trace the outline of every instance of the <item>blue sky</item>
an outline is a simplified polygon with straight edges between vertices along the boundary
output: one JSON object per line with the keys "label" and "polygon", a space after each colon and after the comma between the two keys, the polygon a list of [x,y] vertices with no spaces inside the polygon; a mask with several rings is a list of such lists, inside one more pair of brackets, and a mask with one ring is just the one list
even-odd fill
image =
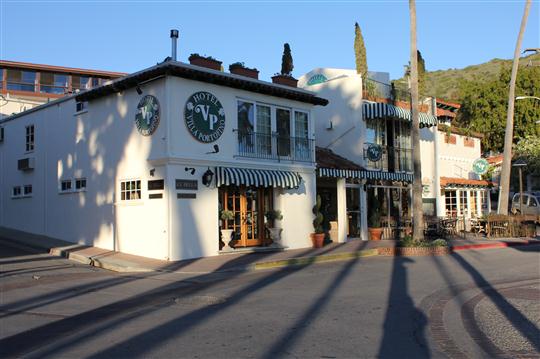
{"label": "blue sky", "polygon": [[[369,70],[390,72],[392,78],[400,77],[409,57],[409,28],[408,1],[228,1],[38,1],[18,1],[0,0],[0,59],[124,72],[137,71],[161,61],[170,54],[169,29],[174,28],[180,29],[179,60],[186,62],[190,52],[210,55],[224,62],[225,69],[230,63],[241,61],[260,70],[260,79],[267,80],[280,69],[283,42],[290,42],[294,60],[293,75],[297,77],[316,67],[354,68],[353,44],[355,20],[361,25],[366,44]],[[459,68],[484,62],[494,58],[512,58],[525,1],[458,1],[417,1],[418,35],[418,47],[422,52],[428,70]],[[532,5],[523,47],[540,47],[540,3],[536,0]]]}

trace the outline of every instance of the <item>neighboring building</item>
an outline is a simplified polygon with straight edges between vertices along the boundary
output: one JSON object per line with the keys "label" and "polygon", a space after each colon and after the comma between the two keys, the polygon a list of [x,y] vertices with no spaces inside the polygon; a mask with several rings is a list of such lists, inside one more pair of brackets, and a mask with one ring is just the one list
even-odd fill
{"label": "neighboring building", "polygon": [[110,80],[125,76],[125,73],[102,71],[55,66],[0,60],[0,119],[29,109],[67,95],[96,87]]}
{"label": "neighboring building", "polygon": [[[327,208],[335,208],[335,213],[328,214],[337,227],[339,243],[351,238],[368,239],[368,213],[373,213],[376,205],[382,217],[383,226],[389,229],[411,221],[412,150],[410,133],[411,119],[408,103],[390,100],[393,90],[390,84],[388,73],[372,72],[368,74],[368,85],[363,87],[363,78],[354,70],[323,68],[317,68],[299,78],[299,86],[306,88],[329,100],[329,106],[316,108],[315,112],[317,120],[315,126],[317,146],[345,158],[349,163],[317,159],[318,165],[317,191],[325,198],[337,197],[337,203],[330,203]],[[436,125],[437,121],[436,117],[427,113],[429,106],[422,106],[420,116],[421,127],[430,127]],[[327,157],[328,153],[322,155]]]}
{"label": "neighboring building", "polygon": [[[313,108],[317,105],[326,105],[328,101],[308,91],[173,61],[168,61],[83,92],[64,97],[0,121],[5,136],[0,146],[0,226],[88,245],[159,259],[178,260],[219,254],[225,240],[220,237],[220,227],[236,230],[233,244],[237,249],[270,245],[266,231],[265,211],[281,209],[282,244],[290,249],[311,246],[309,235],[312,231],[312,208],[315,202],[316,188]],[[233,220],[219,221],[220,210],[233,211]],[[28,85],[36,91],[38,80],[36,76]]]}
{"label": "neighboring building", "polygon": [[421,153],[424,214],[442,217],[463,217],[467,218],[478,217],[489,213],[491,208],[490,194],[491,182],[483,179],[474,171],[474,166],[484,166],[488,163],[481,160],[481,144],[482,134],[453,127],[451,123],[460,107],[459,105],[438,99],[432,99],[432,105],[435,104],[439,124],[435,127],[421,129]]}

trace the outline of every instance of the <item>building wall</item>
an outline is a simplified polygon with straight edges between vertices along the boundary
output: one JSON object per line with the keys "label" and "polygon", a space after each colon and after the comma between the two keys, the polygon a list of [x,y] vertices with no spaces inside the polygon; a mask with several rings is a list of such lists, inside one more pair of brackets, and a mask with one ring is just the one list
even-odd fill
{"label": "building wall", "polygon": [[[291,163],[241,158],[237,157],[237,134],[232,130],[237,128],[237,98],[252,100],[310,112],[312,105],[174,77],[168,77],[142,85],[143,95],[139,95],[132,89],[90,101],[85,111],[75,113],[76,104],[74,98],[60,101],[56,104],[4,122],[6,140],[0,146],[1,185],[0,210],[0,225],[6,227],[74,242],[153,258],[177,260],[218,254],[219,227],[218,218],[218,190],[215,186],[205,187],[201,182],[202,174],[209,168],[220,166],[289,170],[301,173],[303,181],[299,190],[276,189],[276,203],[283,212],[283,243],[291,248],[308,247],[312,216],[311,209],[315,201],[315,176],[313,163]],[[195,140],[187,130],[184,121],[184,107],[189,96],[199,91],[208,91],[217,97],[225,110],[226,123],[223,135],[214,143],[204,144]],[[161,116],[159,127],[152,136],[140,136],[134,121],[139,100],[147,93],[156,96],[160,104]],[[24,127],[31,123],[35,124],[35,151],[31,154],[35,159],[36,167],[32,172],[17,171],[17,160],[24,157]],[[175,179],[194,179],[198,181],[197,199],[176,199]],[[120,201],[120,182],[128,180],[141,180],[141,199],[134,201]],[[60,180],[86,177],[88,186],[85,192],[59,193]],[[29,198],[11,199],[10,193],[13,185],[33,184],[33,196]],[[164,179],[165,190],[148,191],[147,180]],[[219,145],[220,153],[210,154],[215,143]],[[149,199],[149,193],[162,195],[161,199]],[[194,167],[196,171],[192,176],[184,167]]]}
{"label": "building wall", "polygon": [[28,110],[46,102],[48,100],[45,98],[39,98],[31,99],[18,96],[15,97],[9,94],[4,95],[0,95],[0,120],[13,114],[19,113]]}
{"label": "building wall", "polygon": [[480,179],[478,175],[474,174],[472,170],[472,165],[475,160],[481,157],[481,142],[479,138],[471,137],[468,138],[474,142],[474,147],[468,147],[464,145],[466,137],[458,134],[450,134],[455,137],[456,144],[447,143],[445,142],[446,132],[438,131],[437,137],[439,142],[440,154],[440,176],[445,177],[449,177],[471,179]]}

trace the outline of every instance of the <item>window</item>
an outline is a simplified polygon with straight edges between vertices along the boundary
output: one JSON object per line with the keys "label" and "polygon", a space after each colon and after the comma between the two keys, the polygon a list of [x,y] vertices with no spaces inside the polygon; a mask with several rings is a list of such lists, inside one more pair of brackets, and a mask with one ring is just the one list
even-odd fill
{"label": "window", "polygon": [[445,196],[446,217],[456,217],[457,215],[457,202],[456,191],[454,190],[446,190],[445,192],[444,190]]}
{"label": "window", "polygon": [[366,122],[366,142],[369,143],[377,144],[385,146],[386,144],[386,122],[379,119],[368,119]]}
{"label": "window", "polygon": [[26,147],[26,152],[29,152],[34,150],[35,146],[34,140],[35,140],[34,136],[35,130],[34,125],[28,125],[30,126],[26,126],[26,132],[25,139]]}
{"label": "window", "polygon": [[24,188],[24,195],[27,196],[28,196],[32,194],[32,185],[25,185]]}
{"label": "window", "polygon": [[272,151],[271,134],[272,130],[271,123],[271,107],[263,105],[257,105],[256,108],[257,115],[256,117],[257,141],[258,150],[264,155],[271,155]]}
{"label": "window", "polygon": [[472,190],[471,192],[470,190],[471,213],[471,217],[476,217],[478,216],[477,207],[477,192],[476,190]]}
{"label": "window", "polygon": [[78,90],[85,90],[89,88],[90,86],[90,78],[86,76],[72,75],[72,89],[73,91]]}
{"label": "window", "polygon": [[466,147],[470,147],[474,148],[475,144],[474,139],[472,138],[464,137],[463,139],[465,148]]}
{"label": "window", "polygon": [[251,153],[255,152],[254,143],[255,138],[256,134],[254,132],[255,119],[254,118],[254,104],[249,102],[238,101],[237,105],[238,119],[238,128],[239,142],[240,152],[247,153],[245,152]]}
{"label": "window", "polygon": [[531,196],[529,200],[529,206],[532,207],[538,207],[538,204],[537,199]]}
{"label": "window", "polygon": [[295,158],[304,159],[309,159],[311,156],[311,150],[309,145],[308,122],[308,113],[304,112],[296,111],[294,113],[295,136],[294,140]]}
{"label": "window", "polygon": [[40,92],[45,93],[62,94],[66,93],[68,86],[68,75],[64,74],[60,74],[47,72],[41,72],[40,77]]}
{"label": "window", "polygon": [[489,213],[488,204],[488,192],[484,190],[480,192],[480,201],[481,205],[482,213],[485,214]]}
{"label": "window", "polygon": [[457,137],[454,135],[445,135],[444,140],[445,138],[445,143],[450,144],[456,144],[457,142]]}
{"label": "window", "polygon": [[75,179],[75,190],[79,191],[83,191],[86,190],[87,182],[86,178],[79,178]]}
{"label": "window", "polygon": [[28,91],[35,92],[36,72],[34,71],[24,71],[16,69],[6,69],[7,74],[6,78],[7,82],[7,90],[24,91]]}
{"label": "window", "polygon": [[70,180],[63,180],[62,179],[60,188],[61,192],[71,192],[72,188],[72,181]]}
{"label": "window", "polygon": [[84,102],[76,102],[76,112],[80,112],[85,110],[86,106],[86,103]]}
{"label": "window", "polygon": [[12,189],[12,197],[20,197],[22,193],[21,190],[21,186],[14,186]]}
{"label": "window", "polygon": [[285,157],[290,156],[291,152],[291,111],[287,109],[277,108],[276,111],[276,130],[278,138],[277,137],[278,145],[277,143],[278,156]]}
{"label": "window", "polygon": [[458,193],[460,193],[460,216],[467,216],[468,209],[467,192],[462,190]]}
{"label": "window", "polygon": [[0,142],[3,142],[4,138],[4,127],[0,127]]}
{"label": "window", "polygon": [[141,181],[139,180],[132,180],[130,181],[122,181],[121,184],[121,199],[122,201],[135,200],[141,199]]}

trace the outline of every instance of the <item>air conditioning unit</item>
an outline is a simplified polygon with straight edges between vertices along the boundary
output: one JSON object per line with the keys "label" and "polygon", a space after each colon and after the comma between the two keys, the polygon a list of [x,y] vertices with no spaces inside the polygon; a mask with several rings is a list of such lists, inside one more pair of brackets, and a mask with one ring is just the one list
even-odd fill
{"label": "air conditioning unit", "polygon": [[18,170],[24,171],[33,170],[35,167],[35,158],[26,158],[18,160]]}

